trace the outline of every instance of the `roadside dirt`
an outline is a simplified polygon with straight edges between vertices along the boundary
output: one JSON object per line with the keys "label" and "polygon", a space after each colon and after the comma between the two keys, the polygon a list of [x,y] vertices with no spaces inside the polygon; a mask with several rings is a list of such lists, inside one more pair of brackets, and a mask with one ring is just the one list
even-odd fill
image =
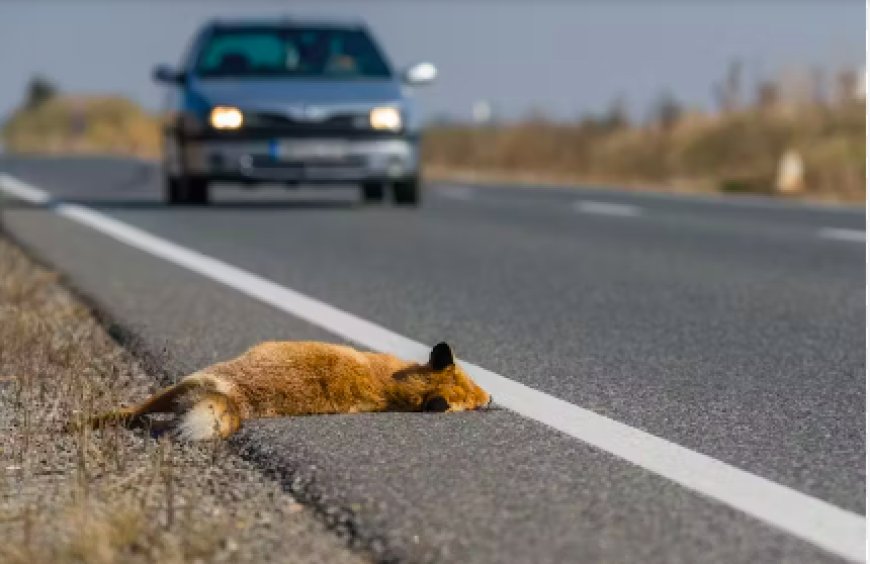
{"label": "roadside dirt", "polygon": [[140,399],[157,388],[156,382],[126,350],[110,338],[93,314],[59,283],[58,276],[34,264],[23,252],[0,234],[0,539],[0,561],[7,563],[73,562],[100,563],[127,562],[364,562],[367,555],[352,552],[311,513],[251,464],[230,453],[224,443],[182,444],[153,439],[144,432],[113,429],[66,434],[61,429],[70,418]]}

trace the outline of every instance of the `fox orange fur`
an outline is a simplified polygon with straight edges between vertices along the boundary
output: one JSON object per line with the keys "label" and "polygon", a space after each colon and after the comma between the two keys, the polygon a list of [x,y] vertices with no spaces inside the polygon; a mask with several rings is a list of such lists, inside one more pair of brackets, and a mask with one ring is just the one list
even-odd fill
{"label": "fox orange fur", "polygon": [[444,342],[433,347],[427,364],[405,361],[389,354],[361,352],[349,347],[318,342],[262,342],[235,359],[218,363],[189,375],[176,384],[162,390],[138,405],[104,414],[90,419],[92,427],[115,423],[130,425],[142,424],[144,416],[154,413],[173,413],[179,417],[174,432],[184,440],[201,440],[219,437],[226,438],[237,430],[244,419],[297,415],[392,411],[455,411],[472,410],[488,405],[491,397],[471,379],[456,362],[451,347]]}

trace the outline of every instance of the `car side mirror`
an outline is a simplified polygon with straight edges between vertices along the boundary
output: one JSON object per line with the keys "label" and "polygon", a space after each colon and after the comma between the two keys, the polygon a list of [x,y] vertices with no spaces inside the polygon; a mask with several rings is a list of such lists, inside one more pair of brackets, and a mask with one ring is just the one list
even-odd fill
{"label": "car side mirror", "polygon": [[436,67],[432,63],[422,62],[410,66],[406,68],[403,74],[403,81],[409,85],[424,85],[433,82],[437,76],[438,72]]}
{"label": "car side mirror", "polygon": [[153,72],[153,79],[158,82],[169,84],[183,84],[186,78],[185,73],[177,70],[168,65],[161,65],[156,66]]}

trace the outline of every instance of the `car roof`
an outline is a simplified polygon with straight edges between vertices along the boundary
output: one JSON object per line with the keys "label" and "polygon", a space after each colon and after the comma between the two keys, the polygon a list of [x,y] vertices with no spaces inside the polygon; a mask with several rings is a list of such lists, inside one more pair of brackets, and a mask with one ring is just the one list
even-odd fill
{"label": "car roof", "polygon": [[285,27],[289,28],[300,27],[330,28],[341,29],[365,29],[366,27],[363,21],[358,19],[339,19],[335,18],[325,19],[288,17],[258,18],[218,18],[210,20],[206,27],[218,30],[226,28],[271,27]]}

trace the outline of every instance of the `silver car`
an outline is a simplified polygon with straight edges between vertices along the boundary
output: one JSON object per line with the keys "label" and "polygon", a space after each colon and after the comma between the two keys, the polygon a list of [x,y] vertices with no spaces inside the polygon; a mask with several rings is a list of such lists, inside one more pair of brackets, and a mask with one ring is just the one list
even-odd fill
{"label": "silver car", "polygon": [[415,205],[419,198],[418,119],[403,85],[418,85],[433,81],[437,70],[429,63],[414,64],[398,76],[362,23],[278,21],[215,21],[204,26],[196,36],[179,70],[162,64],[155,69],[154,79],[170,86],[163,158],[167,201],[171,204],[206,204],[209,199],[209,185],[213,182],[324,184],[352,183],[360,186],[365,202],[382,200],[389,189],[397,204]]}

